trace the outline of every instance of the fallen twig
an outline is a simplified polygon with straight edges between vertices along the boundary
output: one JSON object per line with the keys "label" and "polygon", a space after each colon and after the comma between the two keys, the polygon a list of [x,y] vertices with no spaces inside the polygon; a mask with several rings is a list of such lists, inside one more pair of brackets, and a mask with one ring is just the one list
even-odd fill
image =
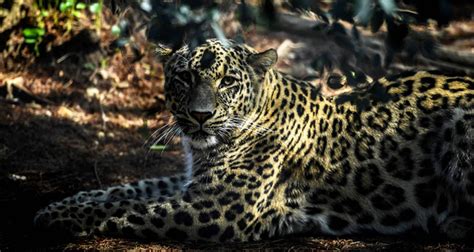
{"label": "fallen twig", "polygon": [[94,162],[94,173],[96,178],[99,185],[99,188],[103,189],[103,185],[98,174],[97,167],[97,163],[98,163],[96,159]]}

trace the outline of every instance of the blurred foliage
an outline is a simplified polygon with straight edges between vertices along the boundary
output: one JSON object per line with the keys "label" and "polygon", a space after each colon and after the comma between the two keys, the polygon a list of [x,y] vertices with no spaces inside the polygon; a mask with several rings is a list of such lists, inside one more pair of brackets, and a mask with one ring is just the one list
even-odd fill
{"label": "blurred foliage", "polygon": [[36,55],[39,55],[39,46],[51,30],[48,30],[47,21],[51,21],[53,25],[48,28],[50,29],[58,29],[67,33],[71,31],[75,22],[77,21],[89,12],[96,21],[96,29],[100,28],[100,16],[102,12],[103,0],[99,0],[95,3],[78,1],[79,0],[56,0],[52,1],[42,0],[35,0],[29,10],[37,16],[31,21],[30,21],[28,25],[22,28],[22,33],[24,38],[24,42],[32,47]]}
{"label": "blurred foliage", "polygon": [[218,9],[218,4],[212,1],[181,1],[181,5],[168,1],[145,1],[141,5],[143,11],[150,16],[151,20],[148,26],[148,39],[169,45],[174,49],[180,48],[183,43],[187,43],[192,47],[196,46],[204,42],[207,38],[214,37],[224,40],[225,38],[224,34],[218,23],[220,12]]}
{"label": "blurred foliage", "polygon": [[[184,42],[192,47],[202,43],[206,38],[213,37],[225,39],[224,33],[217,24],[220,16],[230,10],[235,10],[237,19],[244,28],[255,25],[269,29],[273,29],[281,6],[293,12],[312,12],[321,20],[321,24],[314,28],[323,31],[332,36],[337,44],[357,54],[360,38],[359,27],[369,28],[374,34],[378,32],[385,23],[386,29],[385,39],[387,50],[387,55],[382,63],[380,56],[370,59],[376,64],[387,66],[391,63],[394,54],[405,48],[404,40],[410,32],[410,24],[425,22],[430,18],[436,20],[439,26],[448,24],[452,13],[451,3],[447,0],[407,0],[403,1],[389,0],[335,0],[331,1],[291,0],[285,1],[280,5],[270,0],[250,1],[240,0],[234,9],[228,7],[236,4],[232,1],[178,1],[150,1],[144,0],[141,4],[142,10],[152,17],[147,34],[151,40],[168,45],[175,49],[180,47]],[[425,52],[430,52],[435,43],[424,43],[425,48],[420,49]],[[346,31],[341,21],[349,22],[354,25],[351,31]],[[312,65],[318,66],[331,63],[316,62]]]}
{"label": "blurred foliage", "polygon": [[[195,47],[203,42],[208,38],[218,38],[224,41],[227,37],[219,23],[221,18],[233,13],[235,18],[240,24],[243,30],[257,26],[266,29],[277,29],[278,17],[284,9],[294,13],[312,13],[319,18],[320,22],[313,29],[323,32],[330,36],[337,44],[351,52],[358,57],[367,57],[360,49],[361,43],[360,27],[367,28],[374,33],[379,32],[382,27],[386,27],[385,43],[387,48],[387,56],[382,58],[376,57],[368,59],[376,65],[387,66],[391,63],[394,54],[406,48],[405,39],[410,33],[410,25],[416,23],[424,23],[431,19],[436,21],[439,26],[447,25],[452,16],[452,1],[446,0],[286,0],[282,1],[262,0],[179,0],[125,0],[126,5],[138,10],[146,16],[147,36],[151,41],[161,43],[176,49],[185,44]],[[96,31],[99,31],[104,0],[34,0],[37,15],[34,24],[23,29],[24,42],[36,47],[48,33],[44,24],[44,19],[52,19],[57,23],[65,18],[66,22],[61,22],[66,32],[71,30],[73,22],[85,14],[93,16],[95,21]],[[111,32],[118,38],[112,46],[120,48],[128,44],[133,33],[132,22],[120,14],[117,23],[111,27]],[[413,52],[419,50],[427,54],[433,50],[434,42],[423,43],[423,48],[416,46],[407,49]],[[330,60],[323,56],[312,64],[317,68],[331,66]],[[106,0],[105,6],[115,10],[118,0]],[[351,23],[355,26],[350,30],[346,29],[342,21]],[[241,37],[237,37],[236,41],[242,41]]]}

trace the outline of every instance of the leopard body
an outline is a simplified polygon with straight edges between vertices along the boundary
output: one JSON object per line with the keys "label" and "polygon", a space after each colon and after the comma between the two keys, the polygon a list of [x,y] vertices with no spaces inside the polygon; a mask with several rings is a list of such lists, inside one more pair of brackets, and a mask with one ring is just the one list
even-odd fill
{"label": "leopard body", "polygon": [[385,234],[399,234],[415,228],[430,232],[435,229],[455,238],[464,237],[466,232],[452,227],[459,218],[462,206],[474,204],[474,169],[473,165],[474,121],[474,79],[467,77],[459,77],[430,72],[405,73],[376,80],[365,92],[352,92],[332,97],[322,96],[319,86],[281,73],[272,68],[277,59],[276,51],[270,50],[259,53],[246,45],[211,40],[195,49],[184,47],[177,51],[161,50],[165,66],[167,106],[173,113],[189,154],[188,173],[173,177],[146,180],[109,189],[81,193],[50,205],[39,212],[35,220],[38,226],[49,229],[66,230],[74,235],[107,234],[154,239],[170,239],[225,242],[248,241],[304,232],[312,234],[341,235],[370,231]]}

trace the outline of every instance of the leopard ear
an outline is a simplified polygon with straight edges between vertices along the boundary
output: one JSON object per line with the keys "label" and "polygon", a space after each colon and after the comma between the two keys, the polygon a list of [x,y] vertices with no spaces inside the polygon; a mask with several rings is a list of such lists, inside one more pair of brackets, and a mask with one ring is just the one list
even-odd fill
{"label": "leopard ear", "polygon": [[166,63],[174,52],[173,49],[162,44],[158,44],[154,45],[154,52],[157,54],[158,58],[162,63]]}
{"label": "leopard ear", "polygon": [[272,49],[270,49],[260,53],[252,54],[248,57],[247,61],[250,66],[252,66],[257,73],[262,74],[266,73],[277,61],[278,57],[276,50]]}

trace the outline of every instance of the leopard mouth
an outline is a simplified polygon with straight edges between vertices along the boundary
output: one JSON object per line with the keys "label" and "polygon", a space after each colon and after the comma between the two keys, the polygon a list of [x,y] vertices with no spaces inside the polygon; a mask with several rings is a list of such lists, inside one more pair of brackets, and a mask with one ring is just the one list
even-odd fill
{"label": "leopard mouth", "polygon": [[216,145],[220,142],[219,137],[214,131],[214,130],[210,128],[209,129],[207,125],[197,124],[185,118],[179,117],[178,116],[177,121],[178,126],[189,144],[195,149],[207,149]]}
{"label": "leopard mouth", "polygon": [[218,144],[218,140],[217,136],[204,127],[202,126],[191,125],[185,124],[187,125],[180,125],[181,130],[184,134],[184,136],[190,144],[194,149],[205,149],[209,148]]}
{"label": "leopard mouth", "polygon": [[203,139],[214,135],[213,132],[204,125],[188,124],[181,124],[180,127],[186,136],[196,139]]}
{"label": "leopard mouth", "polygon": [[210,137],[208,136],[212,136],[212,134],[211,134],[205,130],[201,128],[200,129],[196,130],[198,131],[190,132],[188,135],[195,139],[204,139]]}

